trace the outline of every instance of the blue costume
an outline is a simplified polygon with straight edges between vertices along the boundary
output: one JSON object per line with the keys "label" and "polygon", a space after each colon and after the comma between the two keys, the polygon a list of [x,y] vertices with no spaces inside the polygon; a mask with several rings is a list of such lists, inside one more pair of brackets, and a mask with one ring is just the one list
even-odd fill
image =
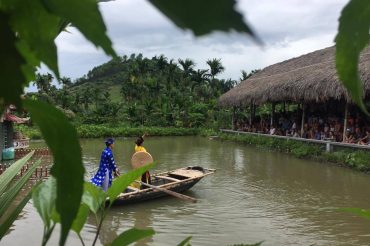
{"label": "blue costume", "polygon": [[111,148],[107,147],[102,151],[100,165],[98,171],[95,176],[91,179],[91,182],[95,185],[99,187],[103,187],[101,188],[106,191],[111,185],[112,183],[112,171],[116,171],[116,167],[113,155]]}

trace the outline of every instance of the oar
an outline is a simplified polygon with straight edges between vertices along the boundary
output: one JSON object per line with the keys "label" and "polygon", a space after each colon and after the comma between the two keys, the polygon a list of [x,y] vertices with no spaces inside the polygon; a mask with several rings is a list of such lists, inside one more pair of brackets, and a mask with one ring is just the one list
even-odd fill
{"label": "oar", "polygon": [[158,190],[164,192],[168,194],[176,197],[180,199],[186,200],[194,203],[198,200],[192,197],[188,196],[163,188],[152,185],[139,181],[136,180],[135,182],[137,182],[141,184],[142,185]]}

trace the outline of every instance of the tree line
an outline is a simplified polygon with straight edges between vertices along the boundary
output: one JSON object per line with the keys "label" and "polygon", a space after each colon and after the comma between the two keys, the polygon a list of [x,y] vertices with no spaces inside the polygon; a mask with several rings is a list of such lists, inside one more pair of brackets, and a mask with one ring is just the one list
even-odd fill
{"label": "tree line", "polygon": [[[150,59],[145,57],[141,54],[133,54],[129,56],[120,56],[92,69],[85,75],[73,81],[69,78],[63,77],[58,81],[60,88],[52,84],[54,77],[50,74],[37,74],[34,84],[39,91],[31,95],[60,107],[78,123],[88,124],[117,123],[133,126],[164,126],[187,127],[219,127],[226,124],[230,125],[230,111],[220,109],[217,105],[217,99],[221,95],[234,87],[239,82],[231,79],[219,79],[218,77],[225,69],[220,60],[215,58],[207,60],[207,69],[196,69],[194,60],[188,59],[169,59],[163,55],[155,56]],[[259,70],[254,70],[249,73],[243,70],[240,80],[245,80]]]}

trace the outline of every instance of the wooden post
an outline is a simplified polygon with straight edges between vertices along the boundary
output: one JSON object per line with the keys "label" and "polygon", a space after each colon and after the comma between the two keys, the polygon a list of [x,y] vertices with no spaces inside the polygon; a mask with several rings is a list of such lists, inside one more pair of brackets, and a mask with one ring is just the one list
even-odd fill
{"label": "wooden post", "polygon": [[253,109],[253,105],[251,102],[250,107],[250,113],[249,124],[251,127],[252,123]]}
{"label": "wooden post", "polygon": [[302,114],[301,129],[301,137],[303,137],[304,129],[305,112],[305,105],[306,104],[302,103]]}
{"label": "wooden post", "polygon": [[235,122],[236,118],[235,120],[236,115],[235,114],[236,108],[234,105],[232,115],[232,130],[236,130]]}
{"label": "wooden post", "polygon": [[252,120],[252,124],[254,122],[256,111],[256,106],[253,102],[253,109]]}
{"label": "wooden post", "polygon": [[273,126],[274,122],[275,110],[275,105],[276,105],[273,101],[272,106],[271,117],[270,126]]}
{"label": "wooden post", "polygon": [[344,118],[343,131],[343,137],[342,141],[344,141],[346,134],[347,125],[348,111],[348,104],[346,101],[345,106]]}
{"label": "wooden post", "polygon": [[283,105],[283,111],[285,115],[286,112],[286,104],[284,100]]}

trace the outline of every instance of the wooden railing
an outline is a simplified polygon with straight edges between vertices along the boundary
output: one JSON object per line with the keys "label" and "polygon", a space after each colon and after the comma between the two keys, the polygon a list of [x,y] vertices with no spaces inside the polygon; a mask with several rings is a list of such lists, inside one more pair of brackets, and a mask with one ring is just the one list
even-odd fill
{"label": "wooden railing", "polygon": [[220,131],[226,133],[249,135],[257,136],[261,137],[278,138],[282,139],[298,141],[312,143],[318,144],[325,145],[326,151],[329,152],[333,150],[333,147],[339,147],[357,149],[366,150],[370,150],[370,146],[366,145],[353,144],[347,143],[336,142],[324,140],[319,140],[302,138],[274,135],[259,133],[248,132],[231,130],[227,129],[220,129]]}
{"label": "wooden railing", "polygon": [[[32,175],[30,179],[44,179],[49,177],[50,173],[50,167],[52,163],[52,157],[51,153],[48,148],[29,148],[27,149],[16,149],[15,152],[15,158],[16,160],[21,158],[31,152],[31,151],[35,151],[33,155],[21,169],[17,176],[17,178],[19,178],[23,176],[34,164],[37,161],[41,158],[41,162],[40,166],[36,168]],[[0,176],[10,165],[11,167],[12,162],[3,162],[5,163],[0,163]]]}
{"label": "wooden railing", "polygon": [[15,159],[19,159],[26,155],[32,151],[36,151],[35,152],[32,158],[44,156],[50,157],[52,156],[51,151],[47,148],[28,148],[26,149],[16,149],[15,152]]}

